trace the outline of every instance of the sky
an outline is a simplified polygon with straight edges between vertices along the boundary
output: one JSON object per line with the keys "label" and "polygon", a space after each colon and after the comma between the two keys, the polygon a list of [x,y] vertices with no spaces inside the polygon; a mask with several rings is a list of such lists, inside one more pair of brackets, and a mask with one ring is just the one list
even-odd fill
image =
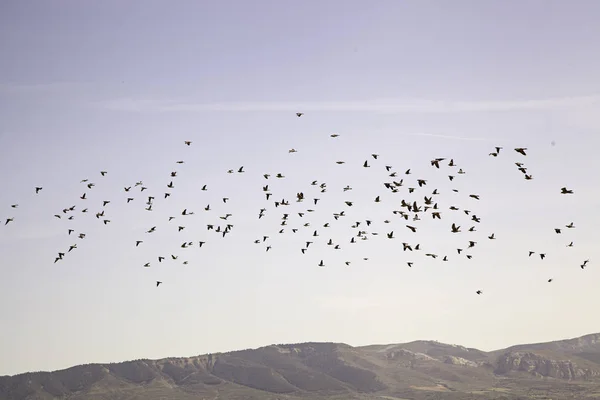
{"label": "sky", "polygon": [[[596,315],[600,303],[597,231],[600,222],[597,148],[600,144],[600,3],[596,1],[357,1],[155,1],[6,1],[0,3],[0,275],[0,375],[65,368],[78,364],[213,353],[283,343],[328,341],[359,345],[436,340],[490,351],[516,344],[563,339],[600,331]],[[421,222],[404,221],[397,213],[402,199],[422,201],[436,189],[442,220],[423,214]],[[357,220],[369,239],[349,243]],[[398,193],[391,193],[382,183],[405,179]],[[223,226],[234,225],[224,238],[206,225]],[[514,162],[522,162],[534,179],[526,181]],[[402,242],[421,245],[420,251],[402,251]],[[148,195],[155,196],[152,212],[145,210]],[[470,220],[463,208],[482,218],[480,224]],[[504,147],[496,158],[488,155],[496,146]],[[462,233],[451,234],[451,223],[461,226]],[[429,160],[445,157],[438,170]],[[574,190],[572,195],[559,194],[562,186]],[[306,194],[304,202],[295,202],[298,191]],[[283,213],[289,214],[287,226],[281,226]],[[302,254],[305,240],[315,242]],[[283,197],[290,205],[274,207]],[[513,149],[527,147],[526,157]],[[273,197],[265,200],[265,184]],[[415,179],[428,180],[420,189]],[[96,184],[90,190],[81,179]],[[469,239],[478,243],[467,251]],[[55,264],[58,252],[67,253]],[[418,226],[414,234],[405,225]]]}

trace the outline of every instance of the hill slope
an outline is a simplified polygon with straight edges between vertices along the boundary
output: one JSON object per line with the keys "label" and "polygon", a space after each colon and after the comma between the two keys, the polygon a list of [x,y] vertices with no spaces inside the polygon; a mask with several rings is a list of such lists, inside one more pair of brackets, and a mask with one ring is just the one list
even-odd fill
{"label": "hill slope", "polygon": [[376,399],[386,400],[413,399],[522,399],[526,398],[579,399],[600,397],[600,333],[574,339],[545,343],[513,346],[506,349],[489,352],[431,341],[419,341],[403,344],[356,347],[334,343],[309,343],[267,346],[263,348],[185,358],[171,358],[159,360],[139,360],[121,363],[84,365],[53,372],[40,372],[0,377],[0,400],[45,399],[89,399],[93,400],[144,399],[150,400],[171,399]]}

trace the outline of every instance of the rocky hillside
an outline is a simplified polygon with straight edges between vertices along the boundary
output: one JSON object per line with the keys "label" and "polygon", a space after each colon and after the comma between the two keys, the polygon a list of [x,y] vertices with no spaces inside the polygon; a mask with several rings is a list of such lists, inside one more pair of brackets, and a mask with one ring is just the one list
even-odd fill
{"label": "rocky hillside", "polygon": [[575,339],[546,343],[514,346],[506,349],[488,353],[476,349],[430,341],[419,341],[403,344],[356,347],[332,343],[309,343],[267,346],[263,348],[185,358],[154,360],[140,360],[120,363],[83,365],[60,371],[31,373],[0,377],[0,399],[94,399],[98,400],[139,399],[155,400],[164,399],[378,399],[386,400],[419,399],[520,399],[525,398],[582,399],[600,396],[600,333]]}

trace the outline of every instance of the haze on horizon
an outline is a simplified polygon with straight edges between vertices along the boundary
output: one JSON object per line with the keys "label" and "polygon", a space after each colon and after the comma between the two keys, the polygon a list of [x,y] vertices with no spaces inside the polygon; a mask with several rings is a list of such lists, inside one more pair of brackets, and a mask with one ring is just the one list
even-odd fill
{"label": "haze on horizon", "polygon": [[[592,1],[529,0],[520,2],[464,1],[267,1],[175,2],[149,1],[55,2],[6,0],[0,6],[0,248],[2,252],[0,288],[0,375],[65,368],[76,364],[191,355],[284,343],[328,341],[360,345],[430,339],[489,350],[516,344],[562,339],[600,331],[595,315],[600,304],[597,229],[600,224],[597,150],[600,143],[600,2]],[[392,165],[400,177],[428,179],[428,191],[438,187],[440,204],[471,208],[482,218],[472,261],[454,255],[445,263],[401,251],[405,240],[443,253],[465,239],[450,235],[451,214],[413,235],[394,220],[396,241],[386,240],[383,221],[402,199],[385,191],[385,165]],[[311,219],[323,237],[341,238],[342,251],[334,252],[324,245],[301,255],[302,240],[277,233],[283,211],[270,205],[265,218],[258,221],[258,210],[266,205],[261,187],[267,183],[296,206],[295,192],[322,199]],[[457,184],[462,194],[478,193],[482,200],[448,199],[453,185],[428,162],[435,157],[451,158],[467,172]],[[214,217],[229,212],[235,228],[224,241],[206,230],[205,204],[213,206]],[[380,235],[355,247],[349,246],[354,218],[370,217]],[[152,214],[142,208],[145,197],[133,191],[134,204],[126,204],[123,188],[141,180],[158,199]],[[320,226],[352,199],[352,214],[330,231]],[[171,199],[161,199],[171,171],[179,171]],[[156,255],[177,253],[190,264],[156,262]],[[106,226],[93,217],[105,200],[112,200],[105,210],[112,222]],[[57,220],[52,215],[77,204],[74,221]],[[185,220],[185,237],[175,228],[185,207],[197,214]],[[206,240],[204,247],[181,251],[178,245],[185,240]],[[526,182],[513,163],[523,161],[535,179]],[[75,242],[79,247],[54,265],[54,257]],[[328,192],[316,196],[312,181],[327,182]],[[561,236],[552,231],[571,222],[577,227]],[[265,181],[263,173],[284,173],[286,179]],[[526,257],[529,250],[548,253],[546,260]],[[66,235],[70,227],[87,235],[83,240]],[[269,234],[271,250],[253,240]],[[86,177],[97,185],[89,191],[79,182]],[[496,146],[504,146],[498,158],[487,156]],[[576,191],[572,196],[559,195],[563,185]],[[514,147],[528,147],[526,158],[514,152]],[[244,165],[245,174],[225,173]],[[143,233],[157,224],[156,237]],[[591,261],[585,270],[578,268],[585,258]],[[176,214],[175,226],[163,221]],[[85,206],[91,210],[86,218],[79,211]],[[87,204],[78,198],[88,191]],[[400,176],[410,167],[414,175]],[[373,167],[361,168],[367,158]],[[493,231],[498,240],[486,240]]]}

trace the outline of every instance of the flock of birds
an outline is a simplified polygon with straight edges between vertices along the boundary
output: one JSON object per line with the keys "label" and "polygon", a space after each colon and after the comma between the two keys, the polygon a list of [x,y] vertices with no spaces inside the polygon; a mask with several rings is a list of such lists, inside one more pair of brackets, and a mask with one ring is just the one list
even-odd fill
{"label": "flock of birds", "polygon": [[[437,189],[428,190],[428,180],[419,178],[412,179],[411,168],[399,173],[390,165],[379,166],[379,154],[372,154],[362,164],[363,168],[382,168],[388,176],[383,186],[391,193],[404,196],[397,201],[398,209],[392,210],[389,218],[384,220],[385,225],[399,220],[404,222],[402,228],[409,237],[419,229],[419,221],[428,218],[439,221],[453,219],[448,224],[448,232],[455,234],[475,232],[482,219],[471,210],[452,205],[448,207],[439,206],[437,199],[440,194]],[[315,229],[305,216],[313,213],[319,204],[320,198],[328,189],[327,183],[315,180],[310,183],[315,193],[309,196],[302,191],[296,193],[294,201],[284,199],[275,199],[269,183],[271,179],[285,179],[284,173],[279,172],[274,174],[264,173],[265,183],[262,188],[267,205],[259,209],[257,216],[259,220],[263,218],[271,205],[282,212],[280,226],[274,231],[254,240],[255,244],[264,245],[267,252],[271,249],[270,235],[288,232],[295,234],[301,229],[308,230],[311,239],[303,242],[299,249],[301,254],[309,252],[313,243],[321,240],[322,232],[336,223],[342,223],[347,216],[345,211],[353,206],[353,201],[344,201],[339,210],[331,215],[332,220],[319,222],[319,226]],[[81,183],[85,189],[79,199],[83,206],[69,205],[53,216],[62,220],[74,220],[76,210],[82,213],[89,213],[86,201],[88,192],[93,190],[95,183],[86,178]],[[369,230],[373,221],[368,219],[350,222],[349,227],[355,231],[345,242],[351,245],[380,234]],[[156,196],[144,193],[148,189],[141,180],[123,188],[127,205],[135,200],[134,190],[146,199],[145,210],[152,212]],[[437,158],[430,161],[431,167],[439,170],[446,169],[446,176],[451,183],[466,173],[453,159]],[[219,222],[205,225],[207,230],[224,238],[235,228],[230,219],[232,212],[219,216]],[[422,248],[421,244],[405,239],[401,248],[404,252],[421,252],[427,257],[447,262],[451,255],[438,253]],[[175,224],[178,232],[185,231],[186,225],[182,220],[196,213],[185,208],[177,214],[169,216],[166,223]],[[472,250],[479,242],[468,237],[462,246],[456,249],[457,256],[473,259]],[[112,200],[103,200],[100,210],[94,210],[96,219],[106,226],[112,221],[105,212]],[[177,171],[171,171],[169,180],[160,196],[165,200],[170,197],[178,175]],[[60,262],[69,253],[77,249],[77,242],[55,255],[54,263]],[[523,162],[515,162],[516,167],[527,181],[532,180],[533,176]],[[181,249],[204,246],[206,241],[186,241],[180,244]],[[341,250],[343,244],[328,237],[324,242],[334,250]],[[293,213],[287,207],[294,203],[309,203],[308,207]],[[381,236],[394,241],[399,235],[398,231],[391,229]],[[156,262],[161,263],[167,258],[178,260],[180,255],[166,254],[157,256]],[[562,234],[564,229],[575,229],[575,224],[571,222],[563,227],[555,228],[555,234]],[[76,233],[74,229],[68,227],[67,234],[82,239],[86,238],[86,233]],[[226,170],[228,174],[245,174],[244,165],[237,168]],[[468,218],[467,222],[457,222],[457,218],[451,216],[460,211]],[[556,191],[562,195],[573,195],[574,191],[565,186]],[[500,157],[503,147],[495,147],[489,156]],[[11,215],[4,220],[5,226],[19,222]],[[547,253],[530,251],[528,257],[536,255],[544,260]],[[527,148],[515,148],[514,151],[524,157],[527,155]],[[34,195],[43,195],[43,186],[34,187]],[[469,192],[468,197],[475,201],[480,201],[480,195]],[[159,227],[151,226],[146,231],[147,236],[153,234]],[[136,248],[144,245],[144,240],[140,239],[131,244]],[[496,240],[495,233],[489,232],[486,240]],[[382,203],[382,196],[378,195],[373,198],[374,203]],[[202,212],[212,212],[211,205],[207,203]],[[323,258],[316,265],[324,268],[327,264]],[[580,266],[584,270],[590,260],[586,258]],[[352,187],[348,184],[342,188],[343,192],[351,191]],[[149,260],[142,266],[148,269],[153,264]],[[335,141],[340,135],[333,133],[329,137]],[[408,260],[407,266],[412,268],[416,262]],[[193,141],[184,141],[183,146],[191,146]],[[105,177],[108,171],[100,171],[100,177]],[[569,241],[565,247],[574,247],[573,241]],[[176,165],[183,165],[185,160],[177,160]],[[209,185],[203,185],[200,190],[207,191]],[[228,197],[222,197],[222,202],[227,205]],[[474,292],[480,296],[484,291],[479,289]],[[12,209],[18,209],[19,204],[11,204]],[[296,153],[297,149],[291,148],[288,153]],[[305,115],[300,112],[295,115],[299,117]],[[346,164],[341,159],[336,164]],[[156,281],[157,288],[163,281]],[[348,259],[344,265],[352,264]],[[459,189],[451,189],[457,194]],[[546,282],[553,282],[551,277]],[[182,264],[189,263],[183,259]]]}

